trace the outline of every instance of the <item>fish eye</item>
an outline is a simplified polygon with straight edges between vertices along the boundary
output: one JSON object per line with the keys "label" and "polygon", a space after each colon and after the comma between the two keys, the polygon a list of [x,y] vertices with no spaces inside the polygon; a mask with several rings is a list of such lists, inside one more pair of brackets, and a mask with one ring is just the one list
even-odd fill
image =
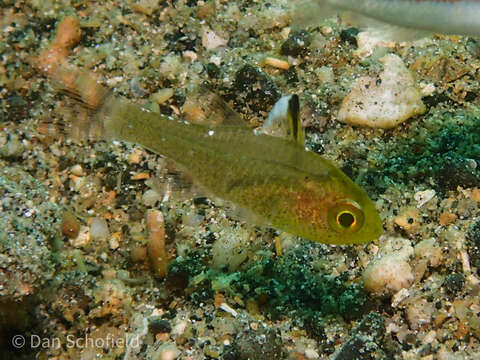
{"label": "fish eye", "polygon": [[355,202],[351,200],[340,200],[331,207],[328,212],[328,222],[330,227],[337,232],[342,233],[350,233],[358,231],[362,227],[364,220],[364,215],[360,205]]}
{"label": "fish eye", "polygon": [[354,214],[348,211],[344,211],[337,214],[337,218],[336,220],[339,225],[344,228],[348,228],[352,226],[354,226],[356,219]]}

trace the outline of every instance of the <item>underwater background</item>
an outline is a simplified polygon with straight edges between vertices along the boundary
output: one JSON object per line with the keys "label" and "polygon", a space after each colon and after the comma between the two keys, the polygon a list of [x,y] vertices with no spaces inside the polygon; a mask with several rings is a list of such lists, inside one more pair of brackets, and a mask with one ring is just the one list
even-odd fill
{"label": "underwater background", "polygon": [[[2,0],[0,10],[0,359],[222,359],[226,360],[267,359],[480,359],[480,126],[480,37],[437,34],[409,42],[375,41],[366,33],[333,17],[313,25],[298,27],[288,1],[219,0],[19,1]],[[90,111],[55,86],[55,64],[62,61],[97,76],[105,87],[152,112],[186,119],[197,116],[206,100],[195,90],[205,82],[253,129],[262,126],[274,104],[285,94],[299,94],[307,148],[331,161],[369,194],[383,221],[383,235],[370,243],[355,245],[324,245],[264,226],[256,226],[250,214],[200,191],[170,160],[130,143],[75,138],[68,125],[88,120]]]}

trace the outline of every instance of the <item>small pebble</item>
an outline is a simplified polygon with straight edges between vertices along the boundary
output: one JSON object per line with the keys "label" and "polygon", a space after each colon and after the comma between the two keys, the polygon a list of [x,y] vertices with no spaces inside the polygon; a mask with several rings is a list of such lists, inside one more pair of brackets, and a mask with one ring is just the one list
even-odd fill
{"label": "small pebble", "polygon": [[411,285],[414,279],[414,275],[411,267],[408,262],[400,258],[395,254],[390,254],[370,262],[363,275],[363,279],[366,290],[373,293],[383,294],[390,293],[392,294]]}
{"label": "small pebble", "polygon": [[206,20],[215,16],[216,12],[215,3],[214,1],[208,1],[201,5],[197,3],[197,15],[199,19]]}
{"label": "small pebble", "polygon": [[266,59],[265,57],[265,64],[279,69],[288,70],[290,66],[290,63],[287,61],[271,57],[267,57]]}
{"label": "small pebble", "polygon": [[141,1],[133,2],[131,4],[131,9],[135,11],[136,12],[149,16],[153,14],[159,7],[159,2],[154,0],[139,0]]}
{"label": "small pebble", "polygon": [[417,202],[418,203],[417,206],[419,208],[421,207],[428,202],[434,197],[436,193],[434,190],[430,189],[429,190],[421,191],[419,191],[414,194],[414,198]]}
{"label": "small pebble", "polygon": [[128,160],[129,164],[139,164],[141,161],[144,153],[143,150],[137,148],[136,147],[130,155],[129,153]]}
{"label": "small pebble", "polygon": [[161,201],[162,200],[162,196],[156,190],[150,189],[143,193],[142,198],[143,204],[148,207],[153,206],[154,206],[157,201]]}
{"label": "small pebble", "polygon": [[281,93],[273,80],[266,74],[250,64],[246,64],[237,71],[235,75],[235,80],[231,92],[240,103],[245,102],[253,111],[257,112],[270,110],[270,109],[281,96]]}
{"label": "small pebble", "polygon": [[357,46],[357,38],[356,38],[359,32],[358,28],[350,27],[349,28],[343,29],[340,33],[340,37],[343,42],[348,43],[354,46]]}
{"label": "small pebble", "polygon": [[323,83],[334,82],[335,78],[334,73],[332,67],[328,66],[322,66],[315,71],[315,75],[317,76],[318,80],[322,82]]}
{"label": "small pebble", "polygon": [[17,157],[21,156],[25,148],[22,142],[16,134],[11,134],[8,139],[7,143],[0,148],[0,155],[2,155],[6,157]]}
{"label": "small pebble", "polygon": [[102,271],[102,274],[105,280],[112,280],[116,278],[117,277],[117,273],[116,270],[112,269],[106,269]]}
{"label": "small pebble", "polygon": [[408,233],[416,233],[420,228],[420,222],[421,218],[419,210],[415,207],[409,207],[404,209],[401,213],[394,218],[394,223],[400,227]]}
{"label": "small pebble", "polygon": [[181,353],[175,344],[170,342],[165,342],[167,343],[162,344],[155,353],[154,357],[152,357],[152,359],[157,360],[173,360],[177,358]]}
{"label": "small pebble", "polygon": [[92,239],[99,240],[105,239],[109,236],[109,232],[108,225],[105,219],[97,217],[93,218],[90,224],[90,234],[92,238]]}
{"label": "small pebble", "polygon": [[147,257],[147,248],[144,246],[136,246],[132,248],[131,251],[130,256],[131,254],[131,260],[135,263],[141,263],[145,261]]}
{"label": "small pebble", "polygon": [[202,40],[202,46],[208,50],[215,49],[215,48],[227,45],[228,41],[219,36],[209,28],[205,28],[203,31]]}
{"label": "small pebble", "polygon": [[461,291],[465,283],[465,278],[463,274],[459,273],[451,273],[453,274],[448,274],[445,276],[445,280],[443,285],[448,294],[452,294],[452,295],[457,293]]}
{"label": "small pebble", "polygon": [[221,72],[221,70],[218,65],[212,62],[209,62],[209,63],[205,65],[205,68],[209,77],[212,78],[218,78]]}
{"label": "small pebble", "polygon": [[433,302],[429,302],[425,299],[420,299],[406,307],[406,318],[408,322],[411,329],[416,330],[420,329],[423,326],[431,323],[433,314],[435,310],[434,304]]}
{"label": "small pebble", "polygon": [[70,238],[70,241],[69,241],[72,245],[73,246],[77,248],[86,246],[89,242],[91,238],[90,234],[90,230],[89,227],[85,226],[80,226],[80,229],[77,237],[73,238]]}
{"label": "small pebble", "polygon": [[319,357],[319,355],[317,351],[313,349],[309,348],[308,347],[305,351],[305,355],[307,359],[318,359]]}
{"label": "small pebble", "polygon": [[69,211],[66,211],[63,218],[61,228],[62,233],[68,237],[72,239],[76,238],[78,236],[80,229],[80,224],[79,222],[73,213]]}
{"label": "small pebble", "polygon": [[414,250],[407,239],[391,237],[384,239],[383,245],[377,258],[373,259],[368,265],[363,274],[363,278],[365,289],[370,292],[378,294],[393,294],[404,288],[408,288],[412,283],[414,279],[414,274],[408,260],[413,254]]}
{"label": "small pebble", "polygon": [[436,266],[440,265],[443,258],[442,249],[439,247],[434,238],[432,238],[423,240],[415,245],[414,250],[414,254],[416,258],[422,258],[428,261],[431,266]]}
{"label": "small pebble", "polygon": [[467,158],[469,159],[466,159],[467,164],[471,167],[469,168],[476,169],[477,167],[477,162],[473,159]]}
{"label": "small pebble", "polygon": [[444,212],[439,216],[438,221],[440,225],[444,226],[448,225],[452,223],[457,219],[456,214],[448,212]]}
{"label": "small pebble", "polygon": [[148,328],[151,334],[165,333],[169,333],[173,329],[172,328],[168,320],[162,319],[162,318],[158,316],[154,316],[149,319]]}
{"label": "small pebble", "polygon": [[298,30],[296,31],[292,31],[289,35],[288,39],[282,44],[280,51],[282,55],[291,56],[295,57],[302,54],[306,52],[308,48],[311,43],[311,35],[305,30]]}
{"label": "small pebble", "polygon": [[146,221],[148,232],[148,253],[155,275],[160,279],[164,277],[166,273],[167,257],[165,247],[165,229],[164,218],[162,212],[157,210],[149,210],[147,213],[147,217]]}
{"label": "small pebble", "polygon": [[344,99],[338,113],[338,120],[352,125],[365,126],[376,128],[392,128],[403,122],[413,116],[423,114],[426,109],[421,98],[421,93],[410,70],[406,67],[402,59],[396,55],[390,54],[381,58],[380,61],[384,66],[384,70],[377,76],[373,77],[363,76],[358,79],[353,86],[351,91]]}
{"label": "small pebble", "polygon": [[72,166],[71,170],[70,168],[72,174],[78,176],[83,176],[83,169],[81,165],[77,164],[73,166]]}
{"label": "small pebble", "polygon": [[172,327],[171,334],[174,335],[181,335],[184,333],[187,326],[187,322],[183,320],[182,320],[178,322],[177,322],[173,328]]}
{"label": "small pebble", "polygon": [[117,250],[115,249],[119,248],[120,244],[118,240],[118,238],[116,238],[112,237],[109,241],[109,246],[111,250]]}

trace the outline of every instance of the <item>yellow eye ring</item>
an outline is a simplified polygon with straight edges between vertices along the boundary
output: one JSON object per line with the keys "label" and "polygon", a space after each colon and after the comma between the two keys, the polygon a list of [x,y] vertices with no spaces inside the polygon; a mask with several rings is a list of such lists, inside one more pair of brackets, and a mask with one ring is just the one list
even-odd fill
{"label": "yellow eye ring", "polygon": [[364,214],[359,204],[351,200],[340,200],[333,205],[328,211],[328,223],[331,229],[339,233],[352,233],[357,231],[363,226],[364,220]]}

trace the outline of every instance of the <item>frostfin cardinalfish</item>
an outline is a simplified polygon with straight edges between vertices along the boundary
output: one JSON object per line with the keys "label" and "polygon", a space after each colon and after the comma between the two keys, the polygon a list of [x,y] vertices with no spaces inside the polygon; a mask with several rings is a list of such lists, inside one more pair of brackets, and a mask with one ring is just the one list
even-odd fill
{"label": "frostfin cardinalfish", "polygon": [[[296,127],[290,140],[263,134],[255,134],[250,128],[227,121],[225,125],[210,126],[190,123],[148,111],[122,98],[116,97],[96,82],[92,75],[75,70],[62,68],[57,71],[56,80],[65,90],[78,98],[94,112],[90,126],[100,131],[104,139],[112,139],[134,143],[171,159],[187,170],[198,183],[213,195],[232,202],[262,220],[262,225],[268,225],[311,240],[329,244],[356,244],[371,241],[379,237],[382,231],[382,222],[374,205],[365,192],[329,161],[299,145],[303,138],[299,131],[298,97],[292,96],[289,101],[287,120]],[[223,101],[217,96],[217,101]]]}
{"label": "frostfin cardinalfish", "polygon": [[444,34],[476,36],[480,35],[480,0],[474,0],[299,0],[294,4],[293,21],[299,26],[305,27],[310,24],[317,24],[323,19],[339,14],[345,21],[360,27],[366,27],[368,31],[377,31],[384,33],[384,37],[396,40],[406,40],[426,36],[432,33],[440,33]]}

